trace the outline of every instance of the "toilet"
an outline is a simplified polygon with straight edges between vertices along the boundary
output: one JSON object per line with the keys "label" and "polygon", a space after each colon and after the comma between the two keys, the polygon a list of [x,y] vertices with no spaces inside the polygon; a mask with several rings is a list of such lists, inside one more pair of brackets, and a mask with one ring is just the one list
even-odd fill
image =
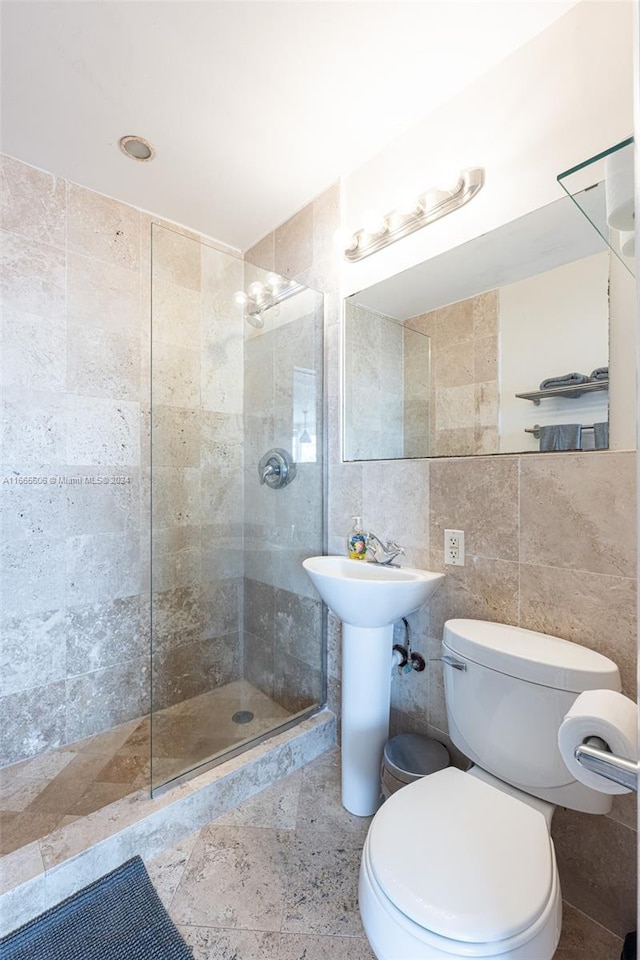
{"label": "toilet", "polygon": [[561,893],[550,826],[556,804],[597,815],[609,812],[613,797],[599,793],[573,779],[556,746],[559,726],[579,693],[591,689],[621,689],[618,666],[602,655],[569,641],[508,625],[468,619],[451,619],[445,624],[443,642],[445,698],[451,741],[473,764],[466,772],[452,766],[413,782],[392,795],[374,816],[363,850],[359,886],[360,913],[367,937],[378,960],[447,960],[478,957],[505,960],[551,960],[558,944],[561,926]]}

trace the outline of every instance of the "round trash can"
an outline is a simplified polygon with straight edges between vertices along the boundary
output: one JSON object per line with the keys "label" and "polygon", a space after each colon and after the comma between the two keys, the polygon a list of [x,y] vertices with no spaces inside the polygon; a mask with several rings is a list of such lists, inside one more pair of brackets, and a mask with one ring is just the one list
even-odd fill
{"label": "round trash can", "polygon": [[432,738],[423,735],[409,733],[398,735],[388,740],[384,748],[381,775],[381,792],[385,800],[400,788],[413,781],[449,766],[450,758],[447,748],[441,743]]}

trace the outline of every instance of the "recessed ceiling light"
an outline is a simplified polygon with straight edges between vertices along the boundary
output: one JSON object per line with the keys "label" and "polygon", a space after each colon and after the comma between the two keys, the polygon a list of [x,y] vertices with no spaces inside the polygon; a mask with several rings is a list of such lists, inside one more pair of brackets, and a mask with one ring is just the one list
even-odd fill
{"label": "recessed ceiling light", "polygon": [[144,138],[132,135],[128,135],[121,138],[119,142],[119,146],[123,153],[132,159],[143,162],[153,159],[155,152],[151,143]]}

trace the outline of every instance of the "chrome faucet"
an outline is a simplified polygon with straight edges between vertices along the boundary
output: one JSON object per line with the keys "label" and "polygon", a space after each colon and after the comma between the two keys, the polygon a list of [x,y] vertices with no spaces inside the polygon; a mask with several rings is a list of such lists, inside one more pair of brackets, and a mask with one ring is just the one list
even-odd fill
{"label": "chrome faucet", "polygon": [[372,562],[383,565],[391,564],[394,559],[400,555],[404,554],[404,549],[395,542],[391,541],[384,543],[372,532],[365,533],[365,540],[367,556]]}

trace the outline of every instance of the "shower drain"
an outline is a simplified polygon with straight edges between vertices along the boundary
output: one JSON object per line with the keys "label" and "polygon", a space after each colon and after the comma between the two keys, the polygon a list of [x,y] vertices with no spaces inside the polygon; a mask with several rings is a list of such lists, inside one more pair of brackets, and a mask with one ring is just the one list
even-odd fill
{"label": "shower drain", "polygon": [[250,722],[254,717],[254,713],[250,711],[246,710],[242,710],[237,712],[232,715],[232,722],[239,724],[245,724]]}

